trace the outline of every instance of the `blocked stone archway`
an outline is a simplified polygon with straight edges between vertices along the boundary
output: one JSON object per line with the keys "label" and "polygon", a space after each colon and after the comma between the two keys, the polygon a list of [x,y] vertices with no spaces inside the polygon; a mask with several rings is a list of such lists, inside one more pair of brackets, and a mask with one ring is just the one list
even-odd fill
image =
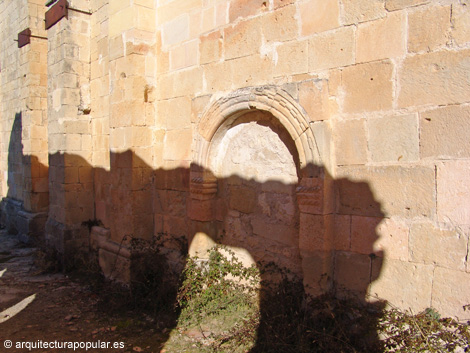
{"label": "blocked stone archway", "polygon": [[[217,159],[222,155],[218,151],[225,138],[239,123],[240,119],[255,111],[269,116],[284,129],[292,142],[295,165],[298,181],[294,186],[295,194],[295,206],[298,211],[298,224],[296,237],[304,280],[314,293],[320,293],[328,288],[331,271],[331,258],[328,219],[325,214],[324,177],[323,167],[314,133],[310,126],[310,119],[304,110],[288,92],[273,86],[265,86],[241,89],[213,101],[204,112],[198,125],[194,148],[193,162],[191,166],[191,175],[189,215],[192,220],[206,223],[206,229],[215,229],[210,224],[221,220],[220,207],[217,203],[217,197],[220,174],[220,170],[217,166]],[[197,230],[193,248],[204,247],[205,242],[199,239]],[[209,238],[217,238],[213,234],[209,234]]]}
{"label": "blocked stone archway", "polygon": [[250,111],[257,110],[271,113],[286,129],[295,143],[299,156],[299,168],[302,172],[302,177],[312,177],[315,173],[307,167],[312,166],[318,166],[322,164],[313,132],[309,127],[310,120],[302,107],[285,91],[275,86],[256,87],[244,88],[216,100],[205,110],[199,123],[193,161],[200,166],[208,168],[208,153],[211,145],[230,128],[230,124],[242,115]]}

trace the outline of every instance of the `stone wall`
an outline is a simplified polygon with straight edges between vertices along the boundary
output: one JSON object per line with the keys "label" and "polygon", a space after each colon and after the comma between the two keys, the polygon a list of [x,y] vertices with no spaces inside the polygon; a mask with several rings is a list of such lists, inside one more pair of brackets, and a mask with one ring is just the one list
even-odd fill
{"label": "stone wall", "polygon": [[[2,195],[16,207],[36,213],[49,205],[46,239],[62,253],[89,246],[97,251],[105,274],[128,282],[132,257],[131,238],[148,239],[162,235],[171,249],[171,239],[183,236],[189,241],[189,253],[202,255],[216,241],[232,246],[245,262],[274,261],[303,276],[305,287],[315,294],[334,288],[339,295],[351,290],[367,301],[380,297],[401,308],[419,311],[432,306],[443,314],[469,319],[463,307],[470,303],[470,266],[467,259],[470,230],[470,189],[465,181],[470,174],[470,146],[467,136],[470,130],[470,13],[467,2],[459,0],[104,0],[69,0],[70,14],[47,31],[47,67],[45,43],[38,40],[19,50],[11,39],[23,28],[13,18],[42,19],[46,9],[40,1],[27,0],[29,7],[0,4],[2,27],[1,81],[2,107]],[[1,212],[7,223],[17,213],[11,203]],[[38,160],[38,174],[29,174],[26,160]],[[49,177],[49,201],[31,201],[47,195],[44,178]],[[22,123],[14,128],[14,116],[21,116]],[[20,73],[23,64],[27,66],[26,79]],[[90,231],[86,225],[101,224]]]}
{"label": "stone wall", "polygon": [[27,28],[31,29],[32,35],[45,37],[46,33],[43,24],[45,7],[42,1],[34,0],[24,0],[16,2],[5,1],[0,4],[1,50],[1,87],[0,91],[1,141],[1,158],[2,222],[12,231],[24,235],[23,239],[28,240],[32,236],[43,231],[48,208],[48,189],[47,116],[46,112],[47,88],[47,41],[31,37],[31,44],[18,49],[18,33]]}

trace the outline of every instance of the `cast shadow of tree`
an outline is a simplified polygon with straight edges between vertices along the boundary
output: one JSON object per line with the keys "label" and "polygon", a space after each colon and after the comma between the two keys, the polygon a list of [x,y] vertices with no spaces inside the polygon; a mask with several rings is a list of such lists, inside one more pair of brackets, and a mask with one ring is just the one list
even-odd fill
{"label": "cast shadow of tree", "polygon": [[[161,273],[163,283],[169,283],[165,276],[180,277],[188,251],[198,241],[197,234],[204,234],[207,238],[203,241],[243,249],[262,270],[265,263],[273,263],[301,277],[312,270],[314,280],[300,282],[300,287],[293,281],[284,292],[272,292],[273,272],[261,271],[260,322],[258,327],[257,342],[250,352],[269,352],[277,345],[276,333],[283,336],[283,352],[300,351],[296,340],[306,334],[312,342],[302,351],[326,351],[319,340],[323,337],[337,344],[341,351],[381,351],[380,344],[375,331],[375,321],[361,321],[361,313],[341,311],[340,301],[333,302],[330,297],[324,296],[314,302],[314,307],[308,308],[303,285],[317,286],[322,290],[334,290],[335,296],[346,297],[342,285],[348,287],[368,312],[379,313],[382,307],[367,302],[368,286],[379,277],[384,253],[374,252],[374,244],[378,237],[377,233],[365,235],[360,254],[351,252],[346,246],[336,251],[335,214],[374,216],[378,225],[384,215],[368,184],[344,178],[333,180],[321,166],[306,166],[322,179],[330,178],[336,206],[331,214],[313,215],[304,234],[304,239],[299,239],[299,223],[302,216],[295,199],[298,185],[272,181],[260,182],[237,175],[215,179],[216,192],[204,204],[194,200],[191,188],[191,171],[213,174],[199,166],[155,170],[131,150],[120,153],[110,153],[110,170],[91,166],[83,157],[70,154],[56,153],[49,156],[50,200],[63,202],[55,205],[51,204],[48,225],[60,224],[54,217],[64,210],[62,218],[74,231],[66,233],[72,247],[48,235],[45,240],[62,252],[74,252],[77,246],[92,253],[91,235],[86,222],[93,221],[110,230],[110,242],[126,248],[131,245],[122,239],[129,236],[149,242],[154,235],[164,235],[163,243],[170,251],[161,266],[173,270]],[[9,171],[8,187],[13,188],[21,177],[18,172],[17,157],[38,160],[33,156],[24,156],[17,127],[12,130],[8,163]],[[129,280],[139,282],[142,269],[134,266],[140,263],[141,253],[129,256],[133,263]],[[339,330],[350,330],[343,337],[352,337],[350,342],[339,342],[334,321],[342,320],[350,327],[342,326]],[[313,315],[301,321],[285,321],[276,317],[280,312],[293,317],[308,312]],[[167,291],[171,295],[161,304],[176,306],[176,291]],[[285,201],[291,206],[287,212],[289,217],[274,212]],[[324,234],[328,226],[331,231],[327,239],[317,239],[316,234]],[[188,247],[182,247],[173,241],[182,237],[186,239]],[[202,207],[208,208],[202,216],[192,216]],[[313,236],[305,236],[309,226]],[[287,284],[294,277],[284,276]],[[21,114],[15,121],[19,120],[21,132]],[[270,216],[278,219],[271,222]],[[69,257],[66,253],[62,261]]]}

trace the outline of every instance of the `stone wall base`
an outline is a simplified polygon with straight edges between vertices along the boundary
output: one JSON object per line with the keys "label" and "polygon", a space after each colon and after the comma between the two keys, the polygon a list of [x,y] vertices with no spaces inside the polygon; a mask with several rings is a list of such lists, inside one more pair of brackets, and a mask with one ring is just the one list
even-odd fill
{"label": "stone wall base", "polygon": [[45,230],[45,240],[46,244],[49,249],[54,249],[57,253],[59,263],[65,271],[74,267],[78,256],[89,253],[89,233],[88,229],[85,225],[69,226],[49,218],[46,223]]}
{"label": "stone wall base", "polygon": [[26,243],[32,243],[44,240],[44,233],[47,216],[46,212],[35,213],[24,210],[22,202],[8,198],[3,198],[0,204],[1,223],[11,234],[18,234],[20,240]]}
{"label": "stone wall base", "polygon": [[131,280],[131,253],[125,245],[116,243],[110,239],[110,230],[102,227],[95,226],[91,229],[90,240],[90,246],[93,251],[97,252],[99,265],[105,277],[127,285]]}

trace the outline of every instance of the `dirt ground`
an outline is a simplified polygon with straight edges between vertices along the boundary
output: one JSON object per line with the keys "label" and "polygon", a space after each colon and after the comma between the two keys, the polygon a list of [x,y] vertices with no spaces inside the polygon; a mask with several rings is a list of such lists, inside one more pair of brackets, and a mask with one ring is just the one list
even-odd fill
{"label": "dirt ground", "polygon": [[[167,330],[149,317],[132,311],[115,314],[104,308],[101,299],[83,283],[76,281],[61,273],[51,274],[43,274],[34,264],[34,254],[36,250],[20,242],[17,237],[0,230],[0,352],[125,352],[165,352],[163,346],[168,334]],[[26,298],[33,298],[32,302],[15,315],[6,311]],[[75,345],[76,349],[45,348],[45,344],[50,343],[67,342],[66,346]],[[109,349],[103,347],[109,342]],[[98,343],[101,348],[94,348]],[[90,348],[86,348],[87,343]]]}

